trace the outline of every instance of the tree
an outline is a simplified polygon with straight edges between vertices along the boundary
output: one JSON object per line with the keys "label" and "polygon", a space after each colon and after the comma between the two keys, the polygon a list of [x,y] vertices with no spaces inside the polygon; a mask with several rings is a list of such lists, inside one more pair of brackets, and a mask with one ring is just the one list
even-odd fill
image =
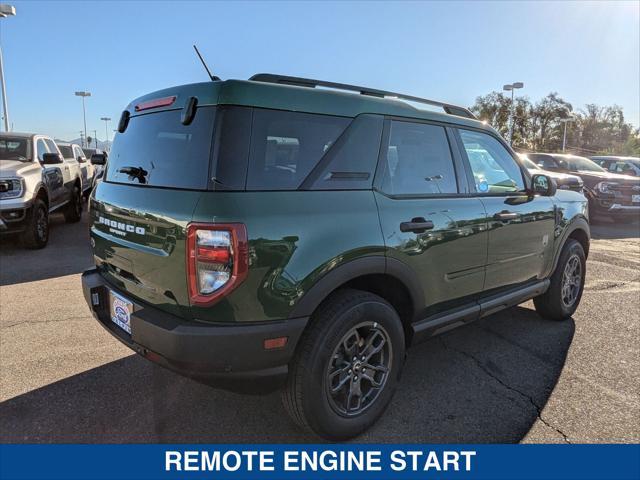
{"label": "tree", "polygon": [[[567,151],[587,155],[599,153],[638,155],[640,151],[640,131],[625,121],[623,109],[617,105],[601,107],[594,104],[587,104],[584,109],[574,112],[572,104],[565,100],[556,92],[552,92],[533,105],[527,97],[515,98],[514,119],[513,146],[528,151],[556,152],[562,150],[565,123],[561,121],[571,116],[575,121],[567,123]],[[508,136],[509,119],[511,99],[502,93],[494,91],[484,96],[477,97],[475,103],[471,108],[478,118],[490,124],[504,137]]]}

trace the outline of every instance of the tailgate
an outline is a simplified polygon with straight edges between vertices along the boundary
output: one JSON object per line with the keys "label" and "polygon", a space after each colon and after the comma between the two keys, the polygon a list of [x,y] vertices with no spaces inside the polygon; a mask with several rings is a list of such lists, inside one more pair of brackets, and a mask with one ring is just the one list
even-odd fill
{"label": "tailgate", "polygon": [[148,187],[139,187],[101,182],[96,189],[91,206],[91,237],[94,242],[94,258],[101,275],[124,294],[135,300],[140,300],[171,313],[182,316],[189,316],[189,302],[186,271],[185,236],[186,226],[191,220],[193,212],[202,193],[197,191],[174,190]]}

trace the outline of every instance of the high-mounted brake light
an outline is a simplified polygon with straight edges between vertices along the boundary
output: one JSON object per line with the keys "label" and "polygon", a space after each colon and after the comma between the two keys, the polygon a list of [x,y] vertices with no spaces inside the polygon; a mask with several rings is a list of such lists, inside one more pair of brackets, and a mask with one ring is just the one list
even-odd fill
{"label": "high-mounted brake light", "polygon": [[194,223],[187,226],[187,271],[190,300],[192,305],[208,306],[214,303],[232,290],[246,278],[248,271],[248,248],[246,228],[244,224],[206,224]]}
{"label": "high-mounted brake light", "polygon": [[176,101],[176,96],[168,96],[170,97],[165,97],[151,100],[140,103],[135,106],[135,111],[138,112],[149,109],[168,106],[172,105]]}

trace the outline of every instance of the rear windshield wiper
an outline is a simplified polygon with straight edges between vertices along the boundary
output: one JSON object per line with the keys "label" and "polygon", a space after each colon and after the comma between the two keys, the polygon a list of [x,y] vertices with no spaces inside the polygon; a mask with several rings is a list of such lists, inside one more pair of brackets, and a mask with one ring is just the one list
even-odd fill
{"label": "rear windshield wiper", "polygon": [[133,178],[137,179],[141,184],[146,184],[146,177],[149,173],[141,167],[126,166],[119,169],[118,172],[126,174]]}

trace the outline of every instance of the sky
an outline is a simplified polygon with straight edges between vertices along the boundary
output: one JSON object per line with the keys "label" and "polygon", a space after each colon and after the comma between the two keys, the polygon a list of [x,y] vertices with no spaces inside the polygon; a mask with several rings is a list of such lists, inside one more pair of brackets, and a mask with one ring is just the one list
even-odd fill
{"label": "sky", "polygon": [[77,139],[83,126],[81,98],[73,96],[78,89],[92,92],[87,101],[87,129],[103,141],[106,127],[99,117],[112,117],[109,136],[124,107],[135,97],[170,86],[208,80],[191,46],[196,43],[214,73],[222,78],[246,79],[257,72],[279,73],[368,86],[470,106],[477,96],[501,89],[505,83],[524,81],[524,89],[516,92],[535,101],[555,90],[578,110],[588,103],[622,105],[627,120],[640,127],[640,2],[381,2],[226,2],[8,1],[16,7],[17,16],[0,20],[0,40],[3,53],[10,119],[14,130],[44,133],[64,140]]}

